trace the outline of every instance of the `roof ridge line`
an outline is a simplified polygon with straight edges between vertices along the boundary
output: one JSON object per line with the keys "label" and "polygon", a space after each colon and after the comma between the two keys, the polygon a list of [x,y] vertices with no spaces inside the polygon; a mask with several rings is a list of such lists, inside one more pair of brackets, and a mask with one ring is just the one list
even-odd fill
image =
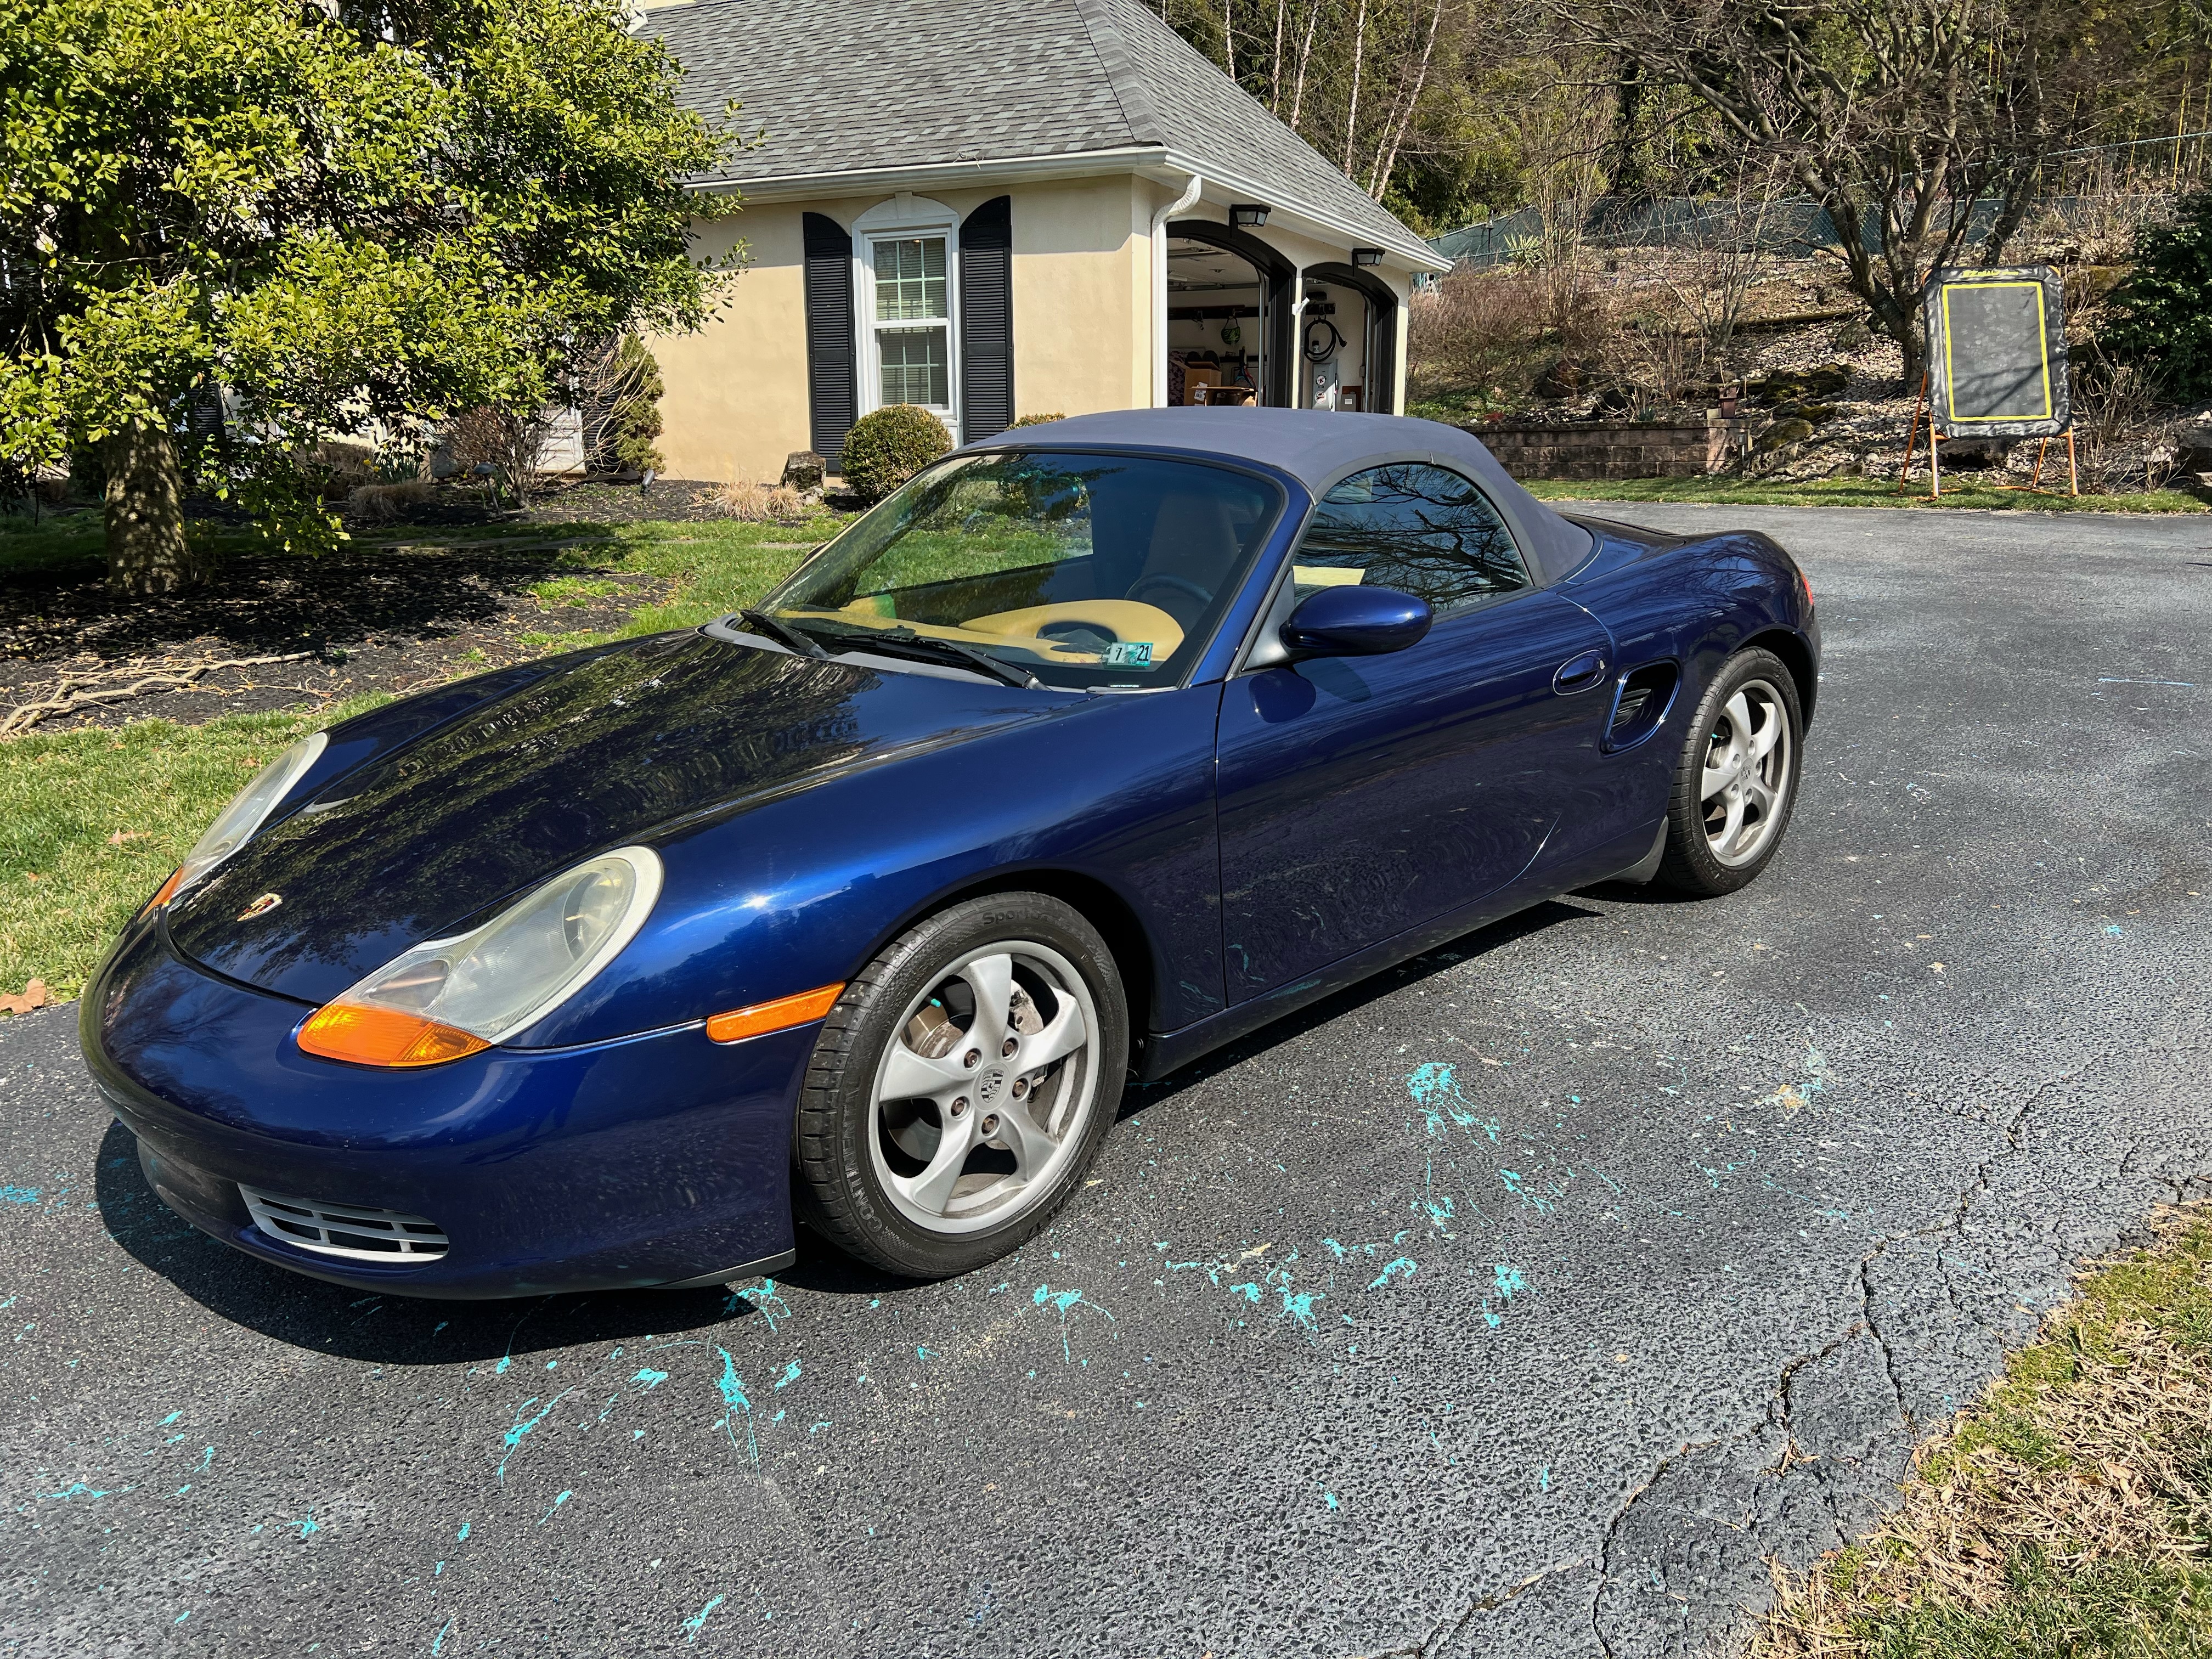
{"label": "roof ridge line", "polygon": [[1104,0],[1073,0],[1073,4],[1106,76],[1133,140],[1140,143],[1164,145],[1168,143],[1152,92],[1133,60],[1127,40],[1105,13]]}

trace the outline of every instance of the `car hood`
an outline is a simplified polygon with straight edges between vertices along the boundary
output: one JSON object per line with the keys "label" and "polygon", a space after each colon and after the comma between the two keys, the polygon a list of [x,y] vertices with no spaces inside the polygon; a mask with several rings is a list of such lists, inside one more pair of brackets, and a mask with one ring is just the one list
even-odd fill
{"label": "car hood", "polygon": [[877,761],[1045,716],[1082,700],[955,678],[825,661],[698,635],[663,635],[597,652],[489,701],[325,783],[169,908],[169,935],[183,953],[228,977],[310,1002],[325,1001],[416,943],[467,931],[520,893],[581,859]]}

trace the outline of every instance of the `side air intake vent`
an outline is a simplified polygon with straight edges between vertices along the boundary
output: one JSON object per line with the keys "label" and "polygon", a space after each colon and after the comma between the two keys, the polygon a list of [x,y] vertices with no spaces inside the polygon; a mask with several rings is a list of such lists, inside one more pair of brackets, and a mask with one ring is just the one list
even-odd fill
{"label": "side air intake vent", "polygon": [[1679,671],[1671,661],[1640,665],[1622,677],[1610,720],[1605,747],[1614,751],[1632,746],[1650,736],[1665,719],[1679,682]]}
{"label": "side air intake vent", "polygon": [[447,1253],[450,1242],[437,1224],[422,1217],[376,1208],[321,1203],[274,1194],[240,1184],[240,1191],[256,1224],[271,1238],[319,1255],[350,1260],[404,1264],[439,1258]]}

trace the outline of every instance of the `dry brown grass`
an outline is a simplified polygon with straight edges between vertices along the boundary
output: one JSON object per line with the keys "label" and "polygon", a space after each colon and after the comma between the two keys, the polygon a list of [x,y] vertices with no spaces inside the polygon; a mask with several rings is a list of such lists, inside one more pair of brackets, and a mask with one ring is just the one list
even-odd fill
{"label": "dry brown grass", "polygon": [[796,524],[809,515],[808,504],[798,490],[786,486],[731,481],[700,493],[694,505],[716,507],[727,515],[744,522]]}
{"label": "dry brown grass", "polygon": [[1868,1539],[1829,1556],[1807,1577],[1775,1565],[1776,1604],[1750,1645],[1753,1659],[1888,1659],[1888,1656],[2212,1655],[2212,1206],[2162,1210],[2152,1246],[2090,1267],[2074,1301],[2051,1315],[2036,1342],[2014,1354],[1984,1401],[1917,1452],[1901,1509]]}
{"label": "dry brown grass", "polygon": [[410,510],[436,498],[436,484],[425,479],[410,479],[392,483],[361,484],[351,489],[347,497],[348,509],[357,517],[378,522],[395,522],[408,516]]}

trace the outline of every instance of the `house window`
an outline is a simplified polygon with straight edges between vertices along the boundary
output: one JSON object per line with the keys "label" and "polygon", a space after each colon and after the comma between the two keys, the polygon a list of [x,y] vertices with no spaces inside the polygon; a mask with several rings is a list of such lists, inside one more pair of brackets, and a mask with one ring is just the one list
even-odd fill
{"label": "house window", "polygon": [[947,413],[951,410],[951,303],[947,236],[884,236],[871,242],[871,268],[874,296],[872,310],[878,406],[909,403]]}

